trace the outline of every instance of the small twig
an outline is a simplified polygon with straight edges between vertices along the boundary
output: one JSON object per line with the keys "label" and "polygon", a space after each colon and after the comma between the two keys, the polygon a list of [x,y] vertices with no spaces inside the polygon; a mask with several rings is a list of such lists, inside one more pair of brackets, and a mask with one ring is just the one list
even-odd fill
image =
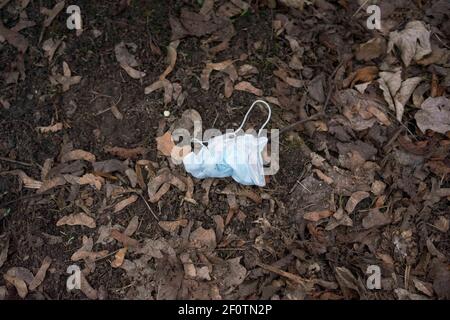
{"label": "small twig", "polygon": [[311,281],[303,278],[294,274],[290,273],[275,267],[265,264],[261,262],[257,262],[256,265],[264,269],[279,275],[288,279],[296,283],[306,287]]}
{"label": "small twig", "polygon": [[367,0],[362,4],[360,6],[355,12],[350,19],[351,20],[355,17],[353,16],[357,16],[355,15],[366,5],[369,0]]}
{"label": "small twig", "polygon": [[114,251],[104,256],[105,257],[98,258],[92,262],[97,262],[101,260],[105,259],[112,256],[116,254],[120,249],[118,249]]}
{"label": "small twig", "polygon": [[35,165],[33,164],[20,161],[14,160],[9,158],[3,157],[0,156],[0,161],[3,161],[12,163],[24,166],[31,167],[35,167]]}
{"label": "small twig", "polygon": [[143,196],[139,193],[137,193],[142,199],[146,205],[149,210],[157,221],[159,221],[159,218],[158,217],[154,212],[148,203]]}

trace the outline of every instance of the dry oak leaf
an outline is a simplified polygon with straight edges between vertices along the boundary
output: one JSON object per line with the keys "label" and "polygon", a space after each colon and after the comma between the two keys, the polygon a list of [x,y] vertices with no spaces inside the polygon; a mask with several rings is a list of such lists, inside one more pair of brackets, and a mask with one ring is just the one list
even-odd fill
{"label": "dry oak leaf", "polygon": [[117,203],[114,207],[114,213],[117,213],[121,211],[128,206],[137,201],[138,197],[137,195],[133,195]]}
{"label": "dry oak leaf", "polygon": [[173,141],[171,132],[167,131],[164,135],[161,136],[156,138],[157,145],[157,149],[164,155],[167,156],[171,156],[172,149],[176,146],[175,145]]}
{"label": "dry oak leaf", "polygon": [[263,91],[262,90],[255,87],[249,82],[245,81],[243,81],[238,83],[234,86],[234,88],[235,90],[248,92],[257,96],[261,96],[263,95]]}
{"label": "dry oak leaf", "polygon": [[427,30],[423,22],[421,21],[412,21],[405,25],[405,30],[390,32],[387,53],[391,52],[394,46],[399,48],[401,52],[401,57],[406,67],[409,66],[412,60],[416,61],[421,59],[432,52],[430,41],[430,36],[431,32]]}
{"label": "dry oak leaf", "polygon": [[95,228],[96,226],[95,220],[91,217],[86,214],[81,212],[82,213],[75,214],[71,214],[63,217],[57,221],[56,225],[58,226],[67,225],[74,226],[79,225],[86,226],[90,228]]}

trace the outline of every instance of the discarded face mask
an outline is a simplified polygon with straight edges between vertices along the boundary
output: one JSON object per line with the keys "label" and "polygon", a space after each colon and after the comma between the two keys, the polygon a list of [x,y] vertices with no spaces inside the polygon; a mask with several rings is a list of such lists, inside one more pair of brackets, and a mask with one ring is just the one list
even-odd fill
{"label": "discarded face mask", "polygon": [[[207,141],[207,146],[201,141],[194,139],[193,143],[200,143],[202,146],[198,153],[190,152],[183,159],[183,163],[187,172],[200,179],[209,178],[218,178],[231,177],[240,184],[249,185],[265,186],[264,167],[262,152],[268,141],[267,137],[260,137],[261,132],[269,121],[271,116],[271,111],[270,107],[265,101],[257,100],[252,105],[245,116],[241,126],[233,133],[229,133],[212,138]],[[257,136],[245,133],[237,136],[237,133],[242,130],[249,114],[253,108],[257,103],[261,103],[268,109],[269,113],[268,118],[259,131]]]}

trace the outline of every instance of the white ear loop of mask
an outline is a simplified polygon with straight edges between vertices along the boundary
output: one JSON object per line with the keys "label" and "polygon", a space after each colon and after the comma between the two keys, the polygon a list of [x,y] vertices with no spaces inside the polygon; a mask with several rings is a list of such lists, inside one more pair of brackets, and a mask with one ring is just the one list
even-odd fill
{"label": "white ear loop of mask", "polygon": [[[268,111],[268,115],[267,119],[263,124],[260,129],[258,133],[258,137],[259,136],[262,130],[263,130],[270,120],[271,116],[271,109],[270,105],[266,102],[262,100],[257,100],[255,101],[254,101],[249,109],[245,115],[243,120],[239,128],[233,133],[229,134],[230,136],[235,137],[237,132],[242,131],[245,124],[250,113],[256,104],[259,103],[266,107]],[[204,141],[194,138],[191,141],[195,143],[198,143],[204,146],[205,146],[204,143],[208,141]]]}
{"label": "white ear loop of mask", "polygon": [[247,112],[240,126],[235,132],[236,133],[240,131],[241,129],[243,132],[243,128],[247,120],[248,116],[256,104],[259,103],[266,107],[268,111],[268,115],[267,119],[261,127],[258,133],[258,136],[268,123],[270,121],[271,115],[271,109],[268,103],[262,100],[255,100]]}

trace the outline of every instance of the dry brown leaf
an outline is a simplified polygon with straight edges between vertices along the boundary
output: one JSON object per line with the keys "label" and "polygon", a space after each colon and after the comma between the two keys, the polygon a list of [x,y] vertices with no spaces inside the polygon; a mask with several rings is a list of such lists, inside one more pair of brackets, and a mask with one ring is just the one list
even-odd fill
{"label": "dry brown leaf", "polygon": [[113,229],[112,231],[111,229],[111,237],[123,244],[126,247],[131,247],[129,248],[136,247],[137,247],[139,243],[138,241],[122,233],[118,230],[117,229]]}
{"label": "dry brown leaf", "polygon": [[0,20],[0,39],[2,38],[6,39],[7,42],[12,45],[17,49],[19,53],[23,53],[27,50],[28,46],[28,41],[24,36],[19,33],[12,30],[6,28]]}
{"label": "dry brown leaf", "polygon": [[27,286],[25,282],[21,279],[17,277],[6,274],[3,275],[3,276],[5,280],[6,281],[12,284],[16,289],[19,296],[23,299],[27,296],[28,292]]}
{"label": "dry brown leaf", "polygon": [[130,221],[128,225],[124,231],[124,234],[131,237],[136,231],[138,229],[139,225],[139,218],[138,216],[134,216]]}
{"label": "dry brown leaf", "polygon": [[432,52],[430,41],[430,36],[431,32],[427,30],[423,22],[421,21],[411,21],[406,24],[404,30],[398,31],[390,32],[387,53],[391,52],[394,46],[398,47],[401,51],[401,58],[407,68],[413,59],[416,61],[421,59]]}
{"label": "dry brown leaf", "polygon": [[253,94],[257,96],[261,96],[263,95],[263,91],[262,90],[255,87],[250,83],[246,81],[242,81],[235,85],[234,88],[235,90],[248,92]]}
{"label": "dry brown leaf", "polygon": [[157,150],[159,150],[163,155],[167,156],[171,156],[172,149],[173,149],[175,145],[173,141],[171,132],[167,131],[164,135],[156,138],[157,146]]}
{"label": "dry brown leaf", "polygon": [[249,199],[250,199],[257,204],[261,204],[262,203],[262,199],[260,195],[253,191],[249,189],[240,188],[242,189],[238,190],[237,195],[245,197]]}
{"label": "dry brown leaf", "polygon": [[102,185],[105,183],[105,179],[103,177],[94,175],[95,174],[86,174],[84,175],[78,179],[78,184],[83,185],[88,184],[95,187],[97,190],[101,190]]}
{"label": "dry brown leaf", "polygon": [[224,96],[227,98],[231,97],[232,94],[234,89],[233,83],[229,76],[225,76],[224,79]]}
{"label": "dry brown leaf", "polygon": [[63,178],[65,177],[58,176],[49,180],[45,180],[42,185],[37,191],[37,193],[43,193],[55,187],[64,185],[66,182],[67,181]]}
{"label": "dry brown leaf", "polygon": [[206,67],[212,70],[219,71],[223,71],[233,64],[233,60],[228,59],[223,61],[214,63],[212,62],[208,62],[206,65]]}
{"label": "dry brown leaf", "polygon": [[388,213],[384,212],[382,212],[378,209],[376,208],[371,210],[367,213],[367,214],[362,220],[362,226],[366,229],[370,229],[370,228],[383,226],[389,224],[392,220]]}
{"label": "dry brown leaf", "polygon": [[441,217],[438,217],[434,224],[434,228],[435,227],[441,232],[445,233],[449,231],[450,225],[449,220],[443,216],[439,216]]}
{"label": "dry brown leaf", "polygon": [[332,214],[333,216],[333,212],[329,210],[323,210],[321,211],[314,211],[306,212],[303,217],[304,219],[309,221],[316,222],[322,219],[330,217]]}
{"label": "dry brown leaf", "polygon": [[143,155],[146,151],[146,149],[142,147],[131,148],[115,147],[106,147],[105,146],[104,151],[115,156],[119,157],[123,159],[135,159]]}
{"label": "dry brown leaf", "polygon": [[159,221],[158,223],[161,228],[166,231],[170,233],[177,233],[180,227],[186,227],[188,223],[188,220],[186,219],[179,219],[181,220],[169,221]]}
{"label": "dry brown leaf", "polygon": [[208,68],[208,63],[207,65],[202,71],[200,79],[201,88],[204,90],[209,90],[209,81],[210,75],[213,69],[209,67]]}
{"label": "dry brown leaf", "polygon": [[173,70],[175,66],[177,58],[177,52],[176,50],[180,42],[180,40],[175,40],[177,41],[172,41],[167,48],[167,59],[169,63],[169,65],[164,72],[160,75],[159,79],[162,80],[166,78]]}
{"label": "dry brown leaf", "polygon": [[83,236],[82,241],[82,247],[75,252],[71,257],[71,260],[74,261],[84,260],[87,264],[90,264],[92,268],[93,263],[94,264],[97,259],[101,259],[107,256],[109,251],[105,250],[97,252],[92,252],[93,244],[93,238],[91,237]]}
{"label": "dry brown leaf", "polygon": [[80,289],[89,299],[94,300],[98,299],[98,294],[97,290],[93,289],[86,279],[82,271],[80,277],[81,276],[80,281],[81,279],[80,288]]}
{"label": "dry brown leaf", "polygon": [[377,58],[382,55],[386,52],[386,41],[381,37],[378,37],[371,39],[365,43],[361,44],[357,50],[355,56],[357,60],[361,60],[368,61]]}
{"label": "dry brown leaf", "polygon": [[203,4],[199,12],[201,15],[205,16],[211,13],[211,12],[214,8],[214,4],[215,0],[206,0],[202,2],[204,3]]}
{"label": "dry brown leaf", "polygon": [[145,77],[146,75],[146,73],[138,70],[126,64],[120,64],[120,65],[126,72],[131,78],[136,79],[140,79]]}
{"label": "dry brown leaf", "polygon": [[431,54],[427,56],[422,59],[417,61],[417,63],[421,65],[440,64],[442,65],[447,63],[449,61],[450,57],[450,50],[444,48],[440,48],[436,46],[433,46]]}
{"label": "dry brown leaf", "polygon": [[6,241],[3,241],[3,245],[1,246],[0,247],[0,268],[2,267],[7,260],[8,256],[9,246],[10,241],[8,236],[6,239]]}
{"label": "dry brown leaf", "polygon": [[44,27],[49,27],[52,22],[55,18],[61,11],[65,6],[65,1],[61,1],[57,3],[56,3],[52,9],[50,9],[43,7],[41,9],[41,13],[47,16],[43,23]]}
{"label": "dry brown leaf", "polygon": [[204,229],[203,227],[199,227],[199,228],[195,230],[190,234],[189,239],[192,245],[197,248],[201,248],[203,247],[213,250],[216,246],[216,237],[215,233],[213,229]]}
{"label": "dry brown leaf", "polygon": [[422,132],[424,132],[429,129],[433,131],[438,132],[444,134],[450,131],[450,100],[445,97],[430,97],[422,103],[421,108],[415,115],[417,125]]}
{"label": "dry brown leaf", "polygon": [[347,77],[343,82],[343,87],[346,88],[350,86],[352,88],[356,83],[361,82],[369,82],[376,78],[378,74],[378,68],[375,66],[369,66],[361,68],[358,69]]}
{"label": "dry brown leaf", "polygon": [[27,283],[29,285],[33,280],[34,276],[28,269],[21,267],[12,267],[3,275],[4,279],[14,285],[18,293],[21,298],[25,298],[28,293]]}
{"label": "dry brown leaf", "polygon": [[57,132],[63,129],[63,123],[60,122],[56,123],[56,124],[44,127],[37,127],[36,129],[41,133],[48,133],[53,132],[51,133]]}
{"label": "dry brown leaf", "polygon": [[369,116],[373,115],[366,110],[370,105],[380,107],[378,108],[383,108],[383,106],[375,100],[373,100],[366,95],[362,95],[357,91],[353,89],[349,89],[345,90],[341,90],[336,92],[333,99],[335,100],[337,104],[341,106],[343,110],[343,114],[349,121],[352,128],[357,131],[361,131],[369,128],[373,126],[377,120],[377,118]]}
{"label": "dry brown leaf", "polygon": [[26,11],[22,11],[20,14],[20,18],[18,23],[13,27],[10,29],[13,31],[18,32],[26,28],[31,27],[36,25],[36,23],[28,18]]}
{"label": "dry brown leaf", "polygon": [[348,213],[352,213],[355,208],[358,204],[360,202],[366,198],[367,198],[371,195],[368,192],[364,191],[356,191],[358,192],[354,192],[350,197],[347,202],[345,209]]}
{"label": "dry brown leaf", "polygon": [[240,65],[238,72],[239,76],[245,76],[249,75],[258,74],[259,72],[257,68],[249,64],[245,64],[241,66]]}
{"label": "dry brown leaf", "polygon": [[84,160],[90,162],[95,162],[96,158],[92,153],[79,149],[75,149],[64,154],[61,158],[61,163],[64,163],[69,161],[78,160]]}
{"label": "dry brown leaf", "polygon": [[370,105],[367,107],[367,111],[377,118],[377,120],[386,126],[390,126],[392,124],[387,115],[382,111],[378,108],[372,105]]}
{"label": "dry brown leaf", "polygon": [[112,113],[117,120],[123,120],[123,115],[118,108],[117,105],[113,104],[110,109]]}
{"label": "dry brown leaf", "polygon": [[335,181],[330,177],[323,173],[321,170],[317,169],[313,169],[312,171],[317,174],[318,177],[323,181],[330,185]]}
{"label": "dry brown leaf", "polygon": [[43,42],[42,47],[42,48],[45,52],[45,56],[48,58],[49,62],[51,62],[56,51],[63,42],[62,40],[56,40],[56,41],[52,38],[50,38]]}
{"label": "dry brown leaf", "polygon": [[33,291],[34,290],[44,281],[46,274],[47,271],[50,266],[52,259],[48,256],[46,256],[43,261],[40,268],[39,269],[29,286],[29,290]]}
{"label": "dry brown leaf", "polygon": [[119,249],[115,255],[115,257],[113,261],[112,260],[111,265],[113,268],[117,268],[121,266],[122,266],[123,262],[124,262],[125,256],[127,252],[128,247],[124,247],[124,248]]}
{"label": "dry brown leaf", "polygon": [[68,215],[61,218],[57,221],[56,226],[60,226],[65,225],[75,226],[79,225],[86,226],[90,228],[95,228],[96,226],[95,220],[93,218],[82,212],[81,213]]}
{"label": "dry brown leaf", "polygon": [[204,180],[203,180],[201,185],[202,187],[205,191],[205,193],[202,198],[202,201],[201,201],[203,205],[208,206],[209,204],[209,194],[211,186],[214,180],[215,179],[209,178]]}
{"label": "dry brown leaf", "polygon": [[117,213],[121,211],[128,206],[137,201],[138,197],[137,195],[133,195],[117,203],[114,207],[114,213]]}
{"label": "dry brown leaf", "polygon": [[71,76],[71,71],[67,63],[64,60],[63,65],[63,75],[59,74],[55,74],[50,76],[49,78],[53,85],[61,84],[63,92],[65,92],[69,90],[71,86],[77,84],[81,82],[81,76]]}
{"label": "dry brown leaf", "polygon": [[115,45],[114,49],[115,55],[117,62],[122,65],[126,65],[132,67],[137,67],[139,64],[134,55],[129,52],[128,48],[132,48],[135,49],[138,47],[133,43],[126,43],[122,41],[121,42],[116,45]]}
{"label": "dry brown leaf", "polygon": [[170,81],[166,80],[168,79],[164,79],[162,80],[158,80],[145,88],[145,94],[149,94],[159,89],[164,88],[164,103],[167,104],[171,102],[172,101],[173,93],[173,86]]}
{"label": "dry brown leaf", "polygon": [[24,187],[27,188],[33,189],[37,189],[41,188],[43,184],[42,182],[29,177],[26,173],[21,170],[13,170],[11,171],[1,172],[0,175],[5,175],[9,174],[16,175],[19,177],[21,183],[23,183]]}

